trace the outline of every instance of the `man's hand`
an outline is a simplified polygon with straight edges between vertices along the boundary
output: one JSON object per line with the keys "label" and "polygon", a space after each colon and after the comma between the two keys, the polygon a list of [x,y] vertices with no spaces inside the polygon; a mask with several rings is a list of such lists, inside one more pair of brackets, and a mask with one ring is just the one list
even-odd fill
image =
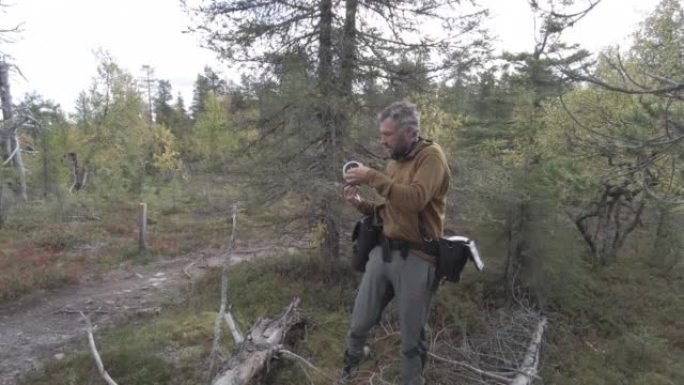
{"label": "man's hand", "polygon": [[359,185],[365,183],[368,171],[371,169],[361,163],[360,162],[358,167],[349,169],[344,176],[346,182],[351,185]]}
{"label": "man's hand", "polygon": [[350,203],[356,207],[362,202],[361,198],[358,193],[357,190],[356,186],[350,185],[348,184],[343,186],[343,196],[346,201]]}

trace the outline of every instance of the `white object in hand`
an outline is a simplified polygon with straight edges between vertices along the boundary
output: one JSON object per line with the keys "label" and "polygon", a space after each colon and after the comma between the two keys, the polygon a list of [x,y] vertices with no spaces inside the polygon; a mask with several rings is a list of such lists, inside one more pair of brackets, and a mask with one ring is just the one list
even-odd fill
{"label": "white object in hand", "polygon": [[353,168],[356,168],[360,166],[360,163],[357,161],[353,161],[353,160],[345,163],[342,170],[343,174],[343,178],[346,175],[347,171],[348,171]]}

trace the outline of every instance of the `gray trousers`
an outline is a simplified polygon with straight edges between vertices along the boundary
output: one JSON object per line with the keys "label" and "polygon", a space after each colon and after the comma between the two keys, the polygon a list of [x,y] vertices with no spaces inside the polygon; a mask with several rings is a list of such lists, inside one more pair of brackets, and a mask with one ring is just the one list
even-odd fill
{"label": "gray trousers", "polygon": [[433,291],[435,276],[435,264],[409,254],[406,259],[401,258],[399,251],[391,251],[391,262],[383,262],[382,249],[378,246],[371,251],[355,302],[349,331],[347,335],[347,354],[362,358],[364,345],[371,327],[379,323],[383,310],[393,297],[399,314],[402,358],[402,378],[405,385],[423,385],[422,371],[427,352],[424,328],[427,321],[429,306]]}

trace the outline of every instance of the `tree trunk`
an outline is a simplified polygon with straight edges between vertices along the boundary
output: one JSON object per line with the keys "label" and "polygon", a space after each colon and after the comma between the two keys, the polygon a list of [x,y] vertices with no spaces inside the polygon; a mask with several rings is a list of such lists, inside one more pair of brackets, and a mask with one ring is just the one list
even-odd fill
{"label": "tree trunk", "polygon": [[[332,0],[320,0],[319,37],[319,49],[318,53],[319,65],[318,71],[319,89],[321,97],[318,114],[321,125],[329,131],[324,143],[323,151],[325,157],[324,178],[328,183],[332,183],[337,176],[337,166],[340,162],[339,158],[340,146],[340,127],[339,120],[341,108],[336,105],[338,101],[332,87],[333,81],[333,71],[332,66],[333,48],[332,43],[333,17]],[[339,250],[338,213],[333,204],[336,197],[335,192],[326,189],[323,193],[319,208],[321,215],[321,223],[323,230],[323,238],[320,251],[321,259],[339,258]]]}
{"label": "tree trunk", "polygon": [[17,135],[17,128],[13,123],[12,102],[8,75],[9,69],[9,65],[4,61],[0,63],[0,101],[2,105],[3,119],[4,126],[2,135],[5,141],[5,146],[7,153],[7,160],[11,158],[11,162],[17,170],[19,180],[18,186],[19,190],[18,192],[21,196],[23,201],[28,201],[25,176],[25,172],[20,145]]}
{"label": "tree trunk", "polygon": [[87,177],[87,171],[84,167],[79,166],[78,157],[75,152],[71,152],[65,155],[67,159],[71,168],[72,176],[72,183],[70,187],[69,192],[79,191],[84,188],[86,183]]}
{"label": "tree trunk", "polygon": [[515,299],[515,294],[516,287],[520,279],[519,275],[520,270],[524,268],[528,249],[528,226],[530,221],[529,217],[530,213],[529,201],[525,197],[520,197],[519,200],[514,200],[510,204],[507,227],[508,240],[507,259],[504,274],[504,279],[506,290],[506,299],[509,303]]}
{"label": "tree trunk", "polygon": [[320,253],[321,258],[325,260],[330,259],[339,259],[340,251],[339,245],[340,237],[338,226],[338,218],[340,217],[339,213],[332,204],[332,200],[334,197],[329,194],[329,196],[325,197],[322,203],[323,211],[323,218],[322,222],[324,229],[323,238]]}
{"label": "tree trunk", "polygon": [[682,257],[682,250],[684,250],[684,238],[681,234],[681,219],[677,217],[675,210],[676,206],[669,205],[665,203],[659,203],[657,207],[657,212],[658,222],[650,255],[650,263],[667,273],[670,273],[674,266],[679,262]]}
{"label": "tree trunk", "polygon": [[353,88],[354,70],[356,59],[356,16],[358,5],[358,0],[346,0],[346,11],[343,35],[341,61],[341,90],[343,97],[347,98],[352,96]]}
{"label": "tree trunk", "polygon": [[323,98],[327,98],[330,93],[332,81],[332,23],[333,19],[332,0],[320,0],[319,39],[319,46],[318,57],[319,61],[318,74],[319,87]]}

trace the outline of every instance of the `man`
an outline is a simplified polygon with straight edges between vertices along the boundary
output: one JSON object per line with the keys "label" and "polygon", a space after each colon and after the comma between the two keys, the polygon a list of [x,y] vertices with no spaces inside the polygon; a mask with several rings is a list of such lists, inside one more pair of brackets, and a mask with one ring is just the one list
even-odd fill
{"label": "man", "polygon": [[[361,165],[346,172],[343,193],[344,199],[369,216],[376,208],[383,228],[380,244],[371,251],[355,302],[347,342],[343,377],[351,377],[361,361],[365,341],[372,326],[379,322],[383,309],[393,296],[399,313],[402,361],[402,376],[404,385],[416,385],[423,384],[422,370],[426,360],[427,352],[424,329],[427,319],[430,300],[435,288],[435,257],[420,250],[423,238],[437,239],[442,236],[446,206],[446,196],[449,185],[449,171],[445,155],[441,148],[431,141],[421,138],[419,116],[414,104],[403,102],[396,102],[384,109],[379,115],[380,142],[391,157],[385,173]],[[374,188],[385,200],[383,206],[376,206],[360,197],[356,190],[356,185],[366,184]]]}

